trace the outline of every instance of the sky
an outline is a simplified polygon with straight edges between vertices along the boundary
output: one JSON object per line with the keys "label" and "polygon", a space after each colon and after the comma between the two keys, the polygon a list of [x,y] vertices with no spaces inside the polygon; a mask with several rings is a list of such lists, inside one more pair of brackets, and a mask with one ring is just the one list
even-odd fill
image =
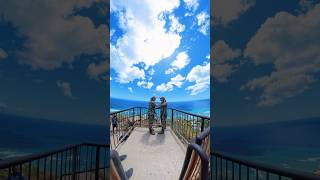
{"label": "sky", "polygon": [[143,100],[147,101],[152,96],[160,97],[165,96],[168,101],[183,101],[203,99],[210,99],[210,8],[209,0],[169,0],[159,1],[147,0],[135,1],[111,0],[110,5],[111,12],[110,17],[110,96],[117,98],[135,100]]}
{"label": "sky", "polygon": [[109,6],[104,0],[88,0],[84,1],[70,0],[45,1],[41,0],[27,0],[23,1],[15,0],[6,1],[0,0],[0,7],[0,113],[54,120],[86,123],[105,124],[106,88],[106,78],[108,51],[105,45],[107,34],[107,14]]}
{"label": "sky", "polygon": [[312,117],[320,117],[320,103],[319,99],[320,85],[319,81],[320,61],[320,1],[297,0],[287,1],[272,0],[268,1],[258,0],[227,0],[223,1],[214,1],[212,14],[213,18],[213,39],[211,46],[214,52],[213,57],[214,61],[212,73],[213,82],[212,84],[213,110],[211,115],[214,119],[216,126],[226,126],[263,123],[295,120]]}

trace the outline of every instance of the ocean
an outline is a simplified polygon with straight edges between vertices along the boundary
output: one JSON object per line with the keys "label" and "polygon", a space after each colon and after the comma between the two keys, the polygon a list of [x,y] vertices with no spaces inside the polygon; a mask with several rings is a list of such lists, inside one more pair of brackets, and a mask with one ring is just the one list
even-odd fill
{"label": "ocean", "polygon": [[[168,108],[173,108],[189,112],[196,114],[207,116],[210,116],[210,99],[206,99],[202,100],[189,101],[181,102],[172,102],[168,101],[167,104],[168,104]],[[139,101],[129,100],[114,98],[110,98],[110,111],[116,111],[133,107],[148,107],[148,101]],[[161,102],[157,102],[158,105]]]}
{"label": "ocean", "polygon": [[291,169],[295,169],[313,173],[320,168],[320,117],[313,118],[266,124],[229,127],[219,127],[211,129],[211,135],[214,151],[223,152],[230,155],[244,159],[255,161]]}
{"label": "ocean", "polygon": [[39,152],[48,151],[54,149],[84,142],[88,142],[106,144],[109,140],[106,128],[106,126],[74,123],[54,121],[43,119],[30,118],[1,114],[0,115],[0,159],[4,159],[8,158],[21,156]]}

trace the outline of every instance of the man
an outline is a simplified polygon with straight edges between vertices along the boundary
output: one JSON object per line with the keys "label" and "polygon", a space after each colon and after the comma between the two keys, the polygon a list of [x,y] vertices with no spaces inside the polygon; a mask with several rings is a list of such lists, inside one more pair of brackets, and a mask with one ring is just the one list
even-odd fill
{"label": "man", "polygon": [[114,129],[116,128],[117,131],[118,123],[118,122],[116,114],[114,114],[112,118],[112,122],[113,132],[114,135]]}
{"label": "man", "polygon": [[149,128],[149,132],[152,136],[153,135],[155,134],[152,126],[153,126],[154,121],[155,117],[155,112],[156,104],[155,100],[156,102],[156,97],[154,96],[152,97],[151,98],[149,104],[148,110],[148,114]]}
{"label": "man", "polygon": [[160,100],[161,100],[160,109],[160,115],[162,128],[161,132],[158,133],[160,134],[164,134],[164,130],[166,129],[166,125],[167,113],[167,105],[165,97],[161,97]]}

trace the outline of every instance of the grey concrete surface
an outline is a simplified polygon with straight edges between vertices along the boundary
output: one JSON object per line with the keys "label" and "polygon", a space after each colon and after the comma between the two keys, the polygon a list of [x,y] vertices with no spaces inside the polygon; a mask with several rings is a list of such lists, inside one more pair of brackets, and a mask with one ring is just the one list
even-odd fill
{"label": "grey concrete surface", "polygon": [[160,130],[160,128],[155,128],[156,135],[150,135],[147,128],[138,128],[140,127],[134,129],[128,139],[117,148],[119,155],[126,155],[126,158],[122,162],[125,170],[129,170],[132,175],[129,180],[178,180],[180,173],[184,160],[186,148],[178,139],[174,134],[170,128],[166,129],[165,134],[157,134]]}

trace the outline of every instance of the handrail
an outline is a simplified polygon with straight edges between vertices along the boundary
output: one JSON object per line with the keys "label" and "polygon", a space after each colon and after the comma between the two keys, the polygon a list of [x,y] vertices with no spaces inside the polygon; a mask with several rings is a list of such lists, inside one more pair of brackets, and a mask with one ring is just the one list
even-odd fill
{"label": "handrail", "polygon": [[[210,117],[202,115],[196,114],[189,112],[181,110],[180,110],[173,108],[167,108],[167,110],[172,110],[183,113],[190,115],[199,117],[200,118],[209,119],[210,121]],[[134,106],[136,107],[133,107],[122,110],[110,112],[110,115],[126,111],[136,108],[140,108],[149,109],[146,107],[138,106]],[[158,109],[160,108],[155,108]]]}
{"label": "handrail", "polygon": [[10,166],[14,166],[32,161],[46,157],[51,155],[54,154],[60,153],[73,148],[84,145],[85,146],[91,146],[110,147],[110,145],[99,144],[89,143],[78,143],[80,144],[71,145],[61,148],[57,148],[53,150],[47,151],[48,152],[37,153],[20,157],[15,158],[11,158],[3,160],[0,161],[0,169],[6,168]]}
{"label": "handrail", "polygon": [[79,144],[71,145],[61,148],[45,152],[28,155],[22,157],[12,158],[0,161],[0,179],[5,178],[9,179],[15,177],[25,178],[30,179],[46,179],[46,177],[52,179],[60,179],[65,176],[70,176],[70,178],[75,180],[78,177],[83,173],[84,173],[86,177],[89,173],[90,179],[92,179],[92,173],[94,173],[94,179],[97,180],[101,178],[106,178],[107,172],[109,165],[107,157],[108,152],[110,148],[110,144],[105,144],[89,143],[85,142]]}
{"label": "handrail", "polygon": [[[226,161],[232,162],[232,165],[237,164],[244,167],[249,168],[255,169],[257,171],[267,172],[267,177],[269,173],[274,174],[280,177],[286,177],[296,179],[301,179],[320,180],[320,176],[317,176],[306,172],[295,170],[294,171],[280,167],[261,163],[257,162],[250,161],[227,155],[221,152],[210,152],[211,158],[218,158],[222,159]],[[216,170],[216,176],[218,173],[216,168]],[[248,174],[248,170],[247,168],[247,172]],[[212,168],[214,168],[213,165]],[[221,171],[222,173],[222,168]],[[213,174],[213,169],[212,172]]]}

